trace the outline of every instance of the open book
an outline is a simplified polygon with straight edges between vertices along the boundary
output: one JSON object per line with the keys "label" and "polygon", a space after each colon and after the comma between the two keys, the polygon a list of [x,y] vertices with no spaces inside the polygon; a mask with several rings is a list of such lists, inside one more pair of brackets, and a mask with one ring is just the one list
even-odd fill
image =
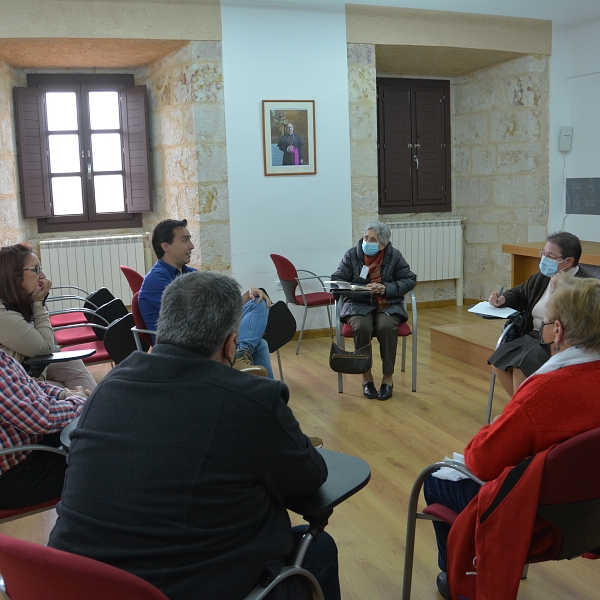
{"label": "open book", "polygon": [[371,291],[371,289],[365,285],[352,284],[344,281],[338,281],[329,280],[322,282],[326,285],[329,285],[329,289],[340,289],[356,291]]}

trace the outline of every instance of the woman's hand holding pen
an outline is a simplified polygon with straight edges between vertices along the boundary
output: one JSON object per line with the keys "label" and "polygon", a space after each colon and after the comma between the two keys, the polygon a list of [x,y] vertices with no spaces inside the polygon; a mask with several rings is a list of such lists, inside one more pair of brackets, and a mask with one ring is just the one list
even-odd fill
{"label": "woman's hand holding pen", "polygon": [[504,287],[501,287],[499,291],[497,292],[492,292],[489,298],[489,302],[492,306],[499,307],[503,306],[505,303],[505,298],[502,294]]}

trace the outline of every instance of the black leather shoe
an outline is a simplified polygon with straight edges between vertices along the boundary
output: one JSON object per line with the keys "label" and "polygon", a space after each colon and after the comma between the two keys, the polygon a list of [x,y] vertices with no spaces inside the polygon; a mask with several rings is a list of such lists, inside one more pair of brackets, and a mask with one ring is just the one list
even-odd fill
{"label": "black leather shoe", "polygon": [[368,382],[363,384],[363,394],[366,398],[370,399],[374,399],[378,397],[378,393],[372,381]]}
{"label": "black leather shoe", "polygon": [[447,578],[447,574],[444,572],[440,572],[436,578],[436,582],[439,594],[446,600],[450,600],[450,596]]}
{"label": "black leather shoe", "polygon": [[377,398],[382,401],[391,398],[392,394],[393,385],[382,383],[381,387],[377,395]]}

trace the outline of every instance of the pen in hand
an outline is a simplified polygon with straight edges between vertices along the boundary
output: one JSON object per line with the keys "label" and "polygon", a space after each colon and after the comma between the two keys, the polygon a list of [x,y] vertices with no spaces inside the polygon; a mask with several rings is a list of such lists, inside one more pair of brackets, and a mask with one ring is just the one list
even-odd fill
{"label": "pen in hand", "polygon": [[496,302],[496,307],[498,304],[498,300],[502,294],[503,292],[504,286],[502,286],[499,291],[497,295]]}

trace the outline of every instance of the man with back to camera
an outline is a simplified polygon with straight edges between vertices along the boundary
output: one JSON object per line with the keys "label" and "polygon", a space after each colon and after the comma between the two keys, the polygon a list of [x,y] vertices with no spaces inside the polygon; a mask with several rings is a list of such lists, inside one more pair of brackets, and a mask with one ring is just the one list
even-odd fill
{"label": "man with back to camera", "polygon": [[[155,332],[163,293],[168,284],[181,275],[197,271],[187,265],[191,259],[191,253],[194,248],[187,226],[187,220],[178,220],[168,219],[162,221],[153,229],[152,244],[158,259],[151,270],[145,277],[138,296],[139,309],[148,330]],[[242,296],[244,304],[242,322],[240,328],[234,368],[239,369],[246,368],[254,364],[265,368],[260,374],[273,378],[270,356],[267,342],[263,338],[268,318],[268,309],[271,304],[269,297],[258,288],[250,287]]]}
{"label": "man with back to camera", "polygon": [[[50,537],[49,546],[97,559],[138,575],[162,590],[172,600],[206,598],[243,599],[266,574],[279,572],[295,542],[286,508],[287,501],[315,492],[327,478],[326,463],[300,428],[287,404],[290,394],[285,384],[231,369],[236,351],[237,332],[243,314],[239,285],[231,278],[211,272],[195,272],[174,281],[165,290],[157,329],[157,344],[151,353],[134,352],[103,379],[88,401],[72,439],[67,476],[55,528]],[[304,566],[318,578],[328,600],[340,599],[336,549],[331,537],[324,533],[310,545]],[[297,598],[293,582],[286,582],[274,598]]]}

